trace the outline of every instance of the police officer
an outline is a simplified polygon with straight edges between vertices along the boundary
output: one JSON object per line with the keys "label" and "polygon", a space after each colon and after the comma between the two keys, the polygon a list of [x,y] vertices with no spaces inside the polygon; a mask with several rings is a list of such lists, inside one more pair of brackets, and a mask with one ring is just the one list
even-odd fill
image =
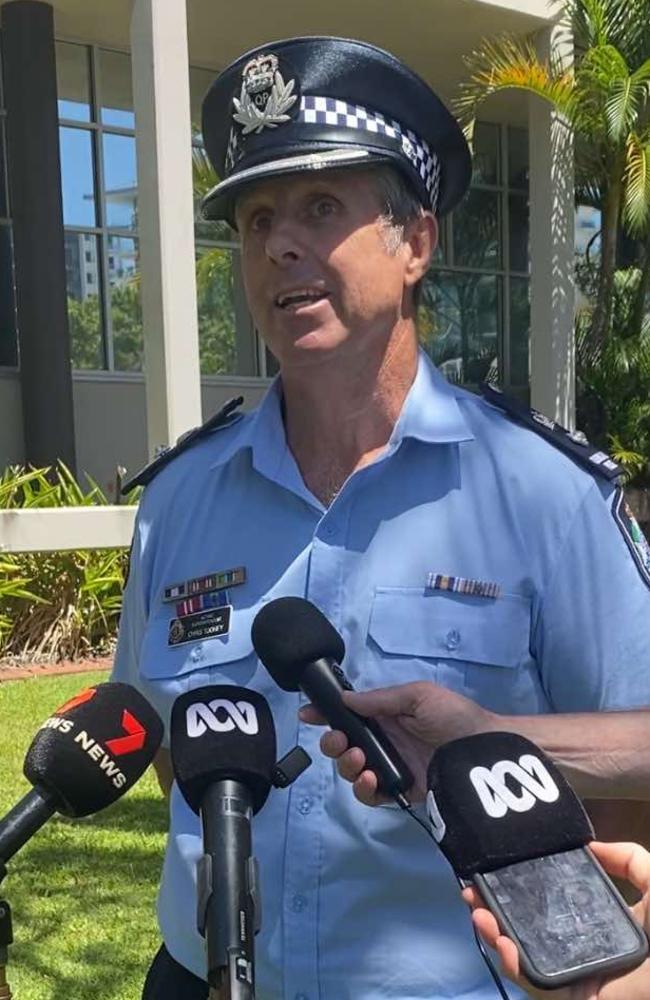
{"label": "police officer", "polygon": [[[176,696],[204,684],[230,682],[259,689],[271,703],[282,753],[300,740],[315,761],[288,793],[273,795],[254,820],[255,851],[260,860],[265,914],[255,950],[258,1000],[437,1000],[448,996],[492,1000],[493,985],[472,940],[468,916],[448,871],[420,829],[397,808],[363,809],[327,759],[318,754],[318,731],[298,721],[299,696],[280,691],[254,656],[250,624],[264,601],[286,595],[306,596],[320,607],[346,639],[346,671],[357,686],[377,687],[409,680],[433,680],[494,711],[535,714],[650,704],[650,676],[640,669],[650,643],[649,569],[613,480],[617,470],[608,458],[527,411],[505,413],[510,404],[494,392],[488,401],[448,385],[417,346],[417,293],[436,245],[438,219],[458,203],[470,183],[470,157],[460,128],[428,85],[392,55],[361,42],[328,38],[298,38],[262,46],[238,59],[218,77],[204,101],[202,130],[208,154],[222,180],[204,201],[206,217],[231,221],[239,230],[244,284],[253,320],[280,363],[280,375],[253,413],[226,411],[154,464],[138,481],[148,483],[138,513],[114,676],[138,685],[167,721]],[[201,850],[199,823],[174,786],[158,910],[163,943],[144,986],[147,1000],[206,997],[204,945],[196,930],[195,865]]]}

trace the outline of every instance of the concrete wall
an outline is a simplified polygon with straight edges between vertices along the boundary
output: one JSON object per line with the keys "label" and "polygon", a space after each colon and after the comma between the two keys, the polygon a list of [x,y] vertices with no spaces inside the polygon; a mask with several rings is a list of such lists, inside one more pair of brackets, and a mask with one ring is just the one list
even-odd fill
{"label": "concrete wall", "polygon": [[[146,410],[144,380],[142,376],[118,377],[75,374],[73,378],[73,391],[77,463],[79,475],[85,471],[101,486],[111,501],[115,499],[115,475],[117,465],[125,467],[129,474],[135,474],[147,461]],[[24,462],[20,384],[18,374],[0,372],[0,472],[8,465]],[[268,380],[250,378],[233,381],[210,379],[201,384],[202,413],[204,421],[231,398],[240,395],[245,397],[245,410],[255,406],[265,391]]]}

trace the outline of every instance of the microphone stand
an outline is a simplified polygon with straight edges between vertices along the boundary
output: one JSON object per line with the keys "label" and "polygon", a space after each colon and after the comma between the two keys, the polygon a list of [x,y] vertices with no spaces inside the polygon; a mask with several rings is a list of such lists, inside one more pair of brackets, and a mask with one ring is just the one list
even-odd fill
{"label": "microphone stand", "polygon": [[[13,943],[11,909],[6,899],[0,898],[0,1000],[12,1000],[12,993],[6,977],[6,969],[8,962],[8,946]],[[0,884],[7,873],[6,867],[3,861],[0,859]]]}

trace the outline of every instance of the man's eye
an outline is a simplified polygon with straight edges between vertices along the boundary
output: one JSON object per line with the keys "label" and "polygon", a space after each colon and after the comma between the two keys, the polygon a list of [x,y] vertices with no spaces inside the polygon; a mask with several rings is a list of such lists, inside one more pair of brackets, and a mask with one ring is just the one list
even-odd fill
{"label": "man's eye", "polygon": [[249,220],[248,227],[252,232],[263,232],[267,230],[270,224],[270,213],[263,211],[258,211],[253,214]]}
{"label": "man's eye", "polygon": [[336,205],[333,199],[329,198],[320,198],[314,203],[313,208],[314,213],[318,218],[326,217],[333,214],[336,210]]}

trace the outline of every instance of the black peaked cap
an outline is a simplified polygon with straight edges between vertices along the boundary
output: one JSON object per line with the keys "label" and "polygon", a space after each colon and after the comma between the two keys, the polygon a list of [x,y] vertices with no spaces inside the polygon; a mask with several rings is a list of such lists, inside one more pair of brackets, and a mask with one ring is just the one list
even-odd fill
{"label": "black peaked cap", "polygon": [[204,218],[233,220],[235,200],[245,186],[266,178],[310,170],[350,166],[361,167],[383,162],[395,165],[410,182],[424,205],[440,216],[450,211],[463,197],[471,178],[471,155],[459,124],[426,82],[392,54],[365,42],[333,37],[300,37],[267,43],[242,55],[217,77],[203,101],[202,132],[208,156],[221,181],[203,200]]}

